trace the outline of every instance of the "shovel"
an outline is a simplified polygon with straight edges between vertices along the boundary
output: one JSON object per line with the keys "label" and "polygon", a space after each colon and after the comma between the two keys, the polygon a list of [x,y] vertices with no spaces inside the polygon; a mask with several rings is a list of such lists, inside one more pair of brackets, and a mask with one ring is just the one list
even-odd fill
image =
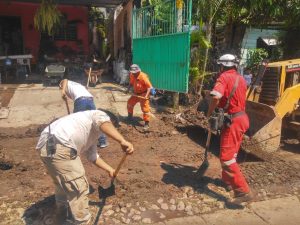
{"label": "shovel", "polygon": [[90,67],[88,75],[87,84],[86,86],[87,88],[88,89],[90,81],[92,69],[92,67]]}
{"label": "shovel", "polygon": [[145,98],[145,97],[133,94],[132,96],[145,100],[149,100],[149,98]]}
{"label": "shovel", "polygon": [[211,136],[212,133],[210,129],[208,129],[208,134],[205,147],[204,160],[197,171],[197,175],[200,176],[204,176],[204,175],[208,168],[209,167],[208,154],[210,144]]}
{"label": "shovel", "polygon": [[111,183],[110,187],[106,188],[106,189],[100,186],[99,187],[99,191],[98,189],[100,196],[100,197],[105,198],[110,197],[108,196],[113,196],[115,193],[115,182],[116,176],[117,176],[119,171],[127,156],[127,154],[125,153],[118,165],[113,177],[111,181]]}

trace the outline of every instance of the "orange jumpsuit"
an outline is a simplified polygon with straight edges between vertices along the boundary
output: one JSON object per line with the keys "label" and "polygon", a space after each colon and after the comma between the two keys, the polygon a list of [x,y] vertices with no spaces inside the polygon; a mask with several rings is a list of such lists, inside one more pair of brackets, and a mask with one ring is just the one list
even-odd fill
{"label": "orange jumpsuit", "polygon": [[[134,92],[135,95],[145,96],[147,92],[147,89],[152,87],[152,85],[146,73],[140,72],[140,73],[137,78],[132,74],[130,74],[130,85],[133,86]],[[127,106],[128,114],[133,114],[133,110],[135,105],[139,102],[143,113],[143,120],[145,121],[149,121],[150,119],[150,114],[149,116],[150,110],[150,104],[149,99],[144,99],[136,97],[137,96],[131,96],[127,102]]]}

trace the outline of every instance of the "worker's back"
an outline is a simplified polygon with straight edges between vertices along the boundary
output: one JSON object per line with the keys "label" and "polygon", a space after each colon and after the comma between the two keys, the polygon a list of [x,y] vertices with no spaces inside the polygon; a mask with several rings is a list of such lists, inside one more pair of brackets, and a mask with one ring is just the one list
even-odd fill
{"label": "worker's back", "polygon": [[67,82],[67,86],[66,91],[68,96],[74,101],[79,98],[82,97],[93,97],[91,93],[89,93],[87,89],[82,85],[78,83],[68,80]]}

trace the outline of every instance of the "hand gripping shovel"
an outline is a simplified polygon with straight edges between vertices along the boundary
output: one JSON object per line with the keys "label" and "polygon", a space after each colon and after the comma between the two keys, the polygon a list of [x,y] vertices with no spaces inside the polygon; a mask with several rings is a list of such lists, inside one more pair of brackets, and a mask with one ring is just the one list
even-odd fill
{"label": "hand gripping shovel", "polygon": [[101,198],[105,198],[111,196],[115,194],[115,182],[116,176],[117,176],[119,171],[127,156],[127,154],[125,153],[118,165],[113,177],[111,181],[111,186],[105,189],[103,187],[99,186],[99,191],[98,189]]}
{"label": "hand gripping shovel", "polygon": [[197,172],[197,175],[200,176],[204,176],[204,175],[208,168],[209,167],[208,154],[210,144],[211,136],[212,133],[210,129],[208,129],[208,134],[205,147],[204,160],[200,166]]}

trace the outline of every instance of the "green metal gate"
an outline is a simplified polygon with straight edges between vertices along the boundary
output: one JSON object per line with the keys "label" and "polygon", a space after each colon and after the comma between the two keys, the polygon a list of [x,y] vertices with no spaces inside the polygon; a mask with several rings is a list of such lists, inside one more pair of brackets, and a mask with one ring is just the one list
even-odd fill
{"label": "green metal gate", "polygon": [[188,90],[189,67],[190,55],[190,34],[191,18],[192,0],[171,0],[155,5],[133,10],[132,28],[133,34],[133,62],[140,65],[141,69],[148,74],[154,87],[158,89],[179,92],[187,92]]}

